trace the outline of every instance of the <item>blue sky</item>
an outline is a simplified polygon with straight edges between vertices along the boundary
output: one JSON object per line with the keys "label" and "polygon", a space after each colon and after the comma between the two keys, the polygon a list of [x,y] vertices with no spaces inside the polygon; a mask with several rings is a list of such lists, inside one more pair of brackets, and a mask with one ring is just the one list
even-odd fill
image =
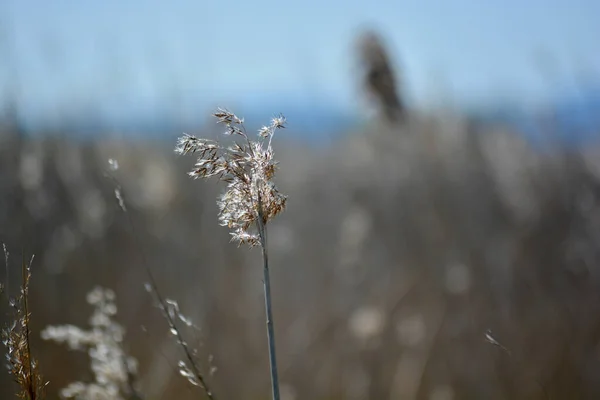
{"label": "blue sky", "polygon": [[394,47],[395,58],[402,67],[408,95],[418,105],[431,105],[449,96],[461,103],[475,103],[496,98],[516,98],[524,102],[538,102],[556,91],[575,86],[582,75],[594,77],[600,70],[600,23],[600,2],[596,0],[434,0],[404,1],[310,0],[285,2],[270,0],[236,1],[179,0],[163,1],[137,0],[4,0],[0,6],[0,21],[3,25],[0,61],[2,87],[8,82],[19,89],[19,103],[26,112],[42,118],[76,110],[99,109],[116,116],[156,109],[171,110],[182,118],[189,118],[201,108],[225,102],[287,97],[303,99],[318,99],[348,108],[356,106],[357,89],[353,74],[352,43],[361,27],[377,27]]}

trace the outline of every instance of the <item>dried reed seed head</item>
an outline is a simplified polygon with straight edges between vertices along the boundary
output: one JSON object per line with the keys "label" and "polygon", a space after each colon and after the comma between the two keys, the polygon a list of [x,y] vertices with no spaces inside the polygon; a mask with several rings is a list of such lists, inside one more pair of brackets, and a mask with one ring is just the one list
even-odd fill
{"label": "dried reed seed head", "polygon": [[359,37],[358,44],[358,49],[360,57],[365,64],[371,66],[386,66],[390,64],[390,61],[384,43],[383,38],[377,33],[373,31],[366,31]]}
{"label": "dried reed seed head", "polygon": [[[217,142],[199,138],[186,134],[179,138],[175,151],[179,154],[198,153],[198,158],[194,168],[187,174],[196,179],[216,176],[227,183],[227,191],[217,200],[220,224],[231,229],[232,240],[252,246],[260,244],[258,235],[248,231],[257,220],[259,213],[263,216],[263,224],[267,222],[285,209],[287,197],[281,194],[272,182],[278,165],[275,159],[271,142],[276,130],[285,128],[286,120],[283,115],[278,115],[271,120],[269,125],[259,129],[257,140],[251,140],[247,135],[242,119],[226,109],[218,109],[213,115],[219,123],[225,124],[227,128],[225,135],[237,135],[243,138],[241,142],[236,141],[229,147],[223,147]],[[262,205],[261,210],[258,209],[258,203]]]}
{"label": "dried reed seed head", "polygon": [[281,114],[280,115],[272,119],[272,126],[276,129],[280,129],[285,128],[286,121],[285,117]]}
{"label": "dried reed seed head", "polygon": [[390,57],[383,40],[380,35],[372,31],[367,31],[358,39],[358,53],[364,72],[364,81],[365,87],[369,94],[375,97],[380,104],[384,115],[389,121],[396,121],[404,115],[404,105],[397,89],[397,78]]}
{"label": "dried reed seed head", "polygon": [[219,107],[215,113],[213,113],[213,116],[217,118],[217,123],[233,124],[242,125],[244,121],[243,119],[238,118],[235,114],[230,111],[226,109],[220,108]]}

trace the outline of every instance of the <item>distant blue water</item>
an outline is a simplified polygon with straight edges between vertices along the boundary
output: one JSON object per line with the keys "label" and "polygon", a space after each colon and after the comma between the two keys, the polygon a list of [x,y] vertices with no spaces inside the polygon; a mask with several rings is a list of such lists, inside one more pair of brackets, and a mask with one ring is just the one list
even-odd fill
{"label": "distant blue water", "polygon": [[579,146],[597,142],[600,142],[600,85],[587,88],[574,93],[568,93],[563,95],[535,110],[525,110],[515,105],[488,106],[474,113],[479,121],[501,123],[514,129],[521,133],[533,144],[544,144],[550,140],[557,144],[565,146]]}
{"label": "distant blue water", "polygon": [[[119,118],[112,117],[108,118],[95,110],[62,116],[55,121],[42,120],[24,116],[19,119],[26,132],[33,135],[60,132],[81,137],[92,137],[117,131],[122,136],[134,138],[142,136],[157,139],[164,138],[169,140],[183,132],[194,133],[206,126],[215,123],[210,116],[212,110],[206,109],[198,112],[193,118],[189,118],[184,122],[176,116],[164,111],[131,113]],[[312,100],[283,97],[281,99],[263,98],[244,99],[231,105],[223,104],[223,107],[227,108],[244,118],[247,130],[255,130],[268,123],[277,115],[282,114],[287,118],[289,131],[302,135],[302,140],[315,141],[327,141],[331,136],[348,130],[357,124],[359,119],[355,113],[326,100]]]}
{"label": "distant blue water", "polygon": [[[549,139],[567,146],[578,146],[600,141],[600,84],[576,92],[566,93],[534,110],[526,110],[517,104],[501,105],[489,104],[476,111],[466,111],[466,114],[482,122],[502,123],[518,131],[534,144],[542,144]],[[254,130],[267,123],[276,114],[282,113],[286,116],[291,132],[302,135],[301,139],[316,143],[324,143],[356,126],[360,119],[358,114],[325,99],[307,99],[287,98],[275,99],[271,97],[266,99],[254,98],[238,102],[233,110],[246,119],[247,129]],[[91,137],[109,132],[118,132],[121,136],[135,138],[142,136],[149,138],[171,140],[182,132],[196,132],[210,122],[207,109],[205,114],[198,114],[197,118],[183,123],[175,117],[166,112],[142,112],[119,119],[108,119],[92,111],[79,113],[69,116],[64,116],[54,124],[47,121],[42,122],[24,118],[21,121],[27,132],[33,134],[48,132],[71,134],[81,137]]]}

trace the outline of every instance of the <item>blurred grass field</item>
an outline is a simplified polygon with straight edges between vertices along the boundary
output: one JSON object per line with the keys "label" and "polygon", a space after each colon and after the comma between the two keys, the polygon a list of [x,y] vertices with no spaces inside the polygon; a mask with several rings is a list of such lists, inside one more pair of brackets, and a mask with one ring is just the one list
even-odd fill
{"label": "blurred grass field", "polygon": [[[281,168],[277,183],[289,197],[288,209],[269,226],[280,378],[285,399],[470,399],[595,398],[600,392],[598,344],[600,323],[598,185],[600,166],[595,145],[582,149],[537,151],[512,131],[490,127],[475,127],[459,117],[411,116],[403,126],[391,128],[375,120],[327,148],[316,149],[281,135],[275,145]],[[70,381],[93,379],[85,355],[40,340],[39,332],[45,325],[70,323],[84,327],[91,310],[84,297],[96,284],[112,288],[117,294],[118,319],[126,328],[125,348],[140,361],[140,385],[147,398],[197,398],[174,368],[180,355],[143,285],[146,279],[135,240],[139,240],[166,296],[174,298],[202,330],[192,334],[206,369],[217,368],[210,380],[219,398],[266,398],[269,389],[259,253],[230,245],[227,230],[217,225],[215,200],[220,186],[196,183],[185,176],[191,161],[174,156],[174,143],[93,139],[84,141],[50,136],[31,138],[8,126],[2,130],[1,161],[0,237],[15,257],[10,263],[9,291],[18,288],[20,251],[35,255],[31,290],[33,347],[47,381],[49,398]],[[115,175],[121,182],[136,231],[132,232],[114,196],[114,183],[103,176],[111,157],[121,164]],[[10,398],[14,390],[6,373],[2,375],[2,398]],[[487,330],[508,352],[486,340]]]}
{"label": "blurred grass field", "polygon": [[[362,81],[380,106],[372,118],[316,145],[292,128],[279,134],[273,145],[280,165],[276,184],[288,197],[287,210],[269,224],[269,253],[271,260],[275,325],[283,400],[400,399],[446,400],[467,399],[596,399],[600,394],[600,145],[594,140],[568,147],[557,144],[552,124],[541,126],[542,138],[533,143],[516,129],[489,121],[476,121],[461,112],[424,112],[410,107],[384,53],[372,48],[364,53],[371,68]],[[94,380],[87,355],[41,339],[40,333],[46,326],[69,324],[87,328],[92,309],[85,296],[99,284],[116,293],[117,319],[126,329],[123,349],[140,362],[136,382],[146,399],[192,399],[200,397],[180,375],[176,364],[183,356],[145,288],[147,266],[152,269],[164,296],[174,299],[199,329],[185,332],[218,399],[267,399],[270,391],[260,252],[231,245],[227,229],[218,225],[216,198],[223,188],[217,184],[197,183],[186,176],[194,160],[177,157],[173,150],[179,131],[153,137],[95,134],[82,137],[73,132],[51,129],[32,136],[10,112],[0,117],[0,239],[10,253],[7,268],[0,268],[0,279],[9,295],[17,295],[21,281],[21,256],[34,257],[30,290],[31,343],[52,400],[69,382]],[[6,372],[0,375],[0,399],[13,398],[17,389]],[[107,173],[116,177],[128,208],[124,214],[115,195],[116,183]],[[191,134],[216,138],[216,130],[201,126]],[[3,311],[0,321],[5,326],[12,322]],[[119,169],[112,172],[108,160],[117,160]]]}

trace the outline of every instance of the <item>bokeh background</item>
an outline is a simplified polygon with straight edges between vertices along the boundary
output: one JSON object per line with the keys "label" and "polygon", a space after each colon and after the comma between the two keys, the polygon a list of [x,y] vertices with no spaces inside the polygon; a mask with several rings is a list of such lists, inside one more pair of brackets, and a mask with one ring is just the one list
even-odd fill
{"label": "bokeh background", "polygon": [[[598,137],[600,130],[600,4],[593,1],[344,1],[283,3],[269,0],[216,2],[176,0],[170,1],[4,0],[0,5],[0,238],[10,253],[7,268],[0,268],[0,279],[15,296],[20,282],[21,254],[35,255],[31,288],[33,347],[47,381],[49,399],[72,380],[93,381],[87,354],[41,340],[39,332],[49,324],[73,324],[86,328],[92,309],[85,297],[97,284],[116,291],[119,322],[127,328],[124,349],[140,362],[136,382],[146,399],[183,399],[202,398],[176,371],[181,352],[144,286],[146,265],[155,272],[162,294],[175,300],[201,330],[185,330],[218,399],[267,399],[270,391],[259,251],[231,245],[227,229],[218,226],[216,199],[223,186],[186,177],[195,160],[172,152],[182,132],[218,139],[221,129],[209,115],[218,105],[235,111],[254,130],[278,112],[288,117],[288,128],[275,137],[276,158],[281,162],[277,184],[289,197],[287,210],[269,225],[275,322],[282,394],[285,400],[316,399],[592,399],[600,397],[600,157]],[[360,49],[361,40],[368,31],[377,32],[388,59],[382,73],[380,60]],[[388,118],[386,98],[373,79],[392,74],[392,106],[401,111],[397,119]],[[0,398],[13,398],[15,391],[9,374],[0,374]],[[119,180],[129,210],[125,215],[115,196],[115,183],[107,173]],[[108,159],[118,160],[119,170],[111,170]]]}

